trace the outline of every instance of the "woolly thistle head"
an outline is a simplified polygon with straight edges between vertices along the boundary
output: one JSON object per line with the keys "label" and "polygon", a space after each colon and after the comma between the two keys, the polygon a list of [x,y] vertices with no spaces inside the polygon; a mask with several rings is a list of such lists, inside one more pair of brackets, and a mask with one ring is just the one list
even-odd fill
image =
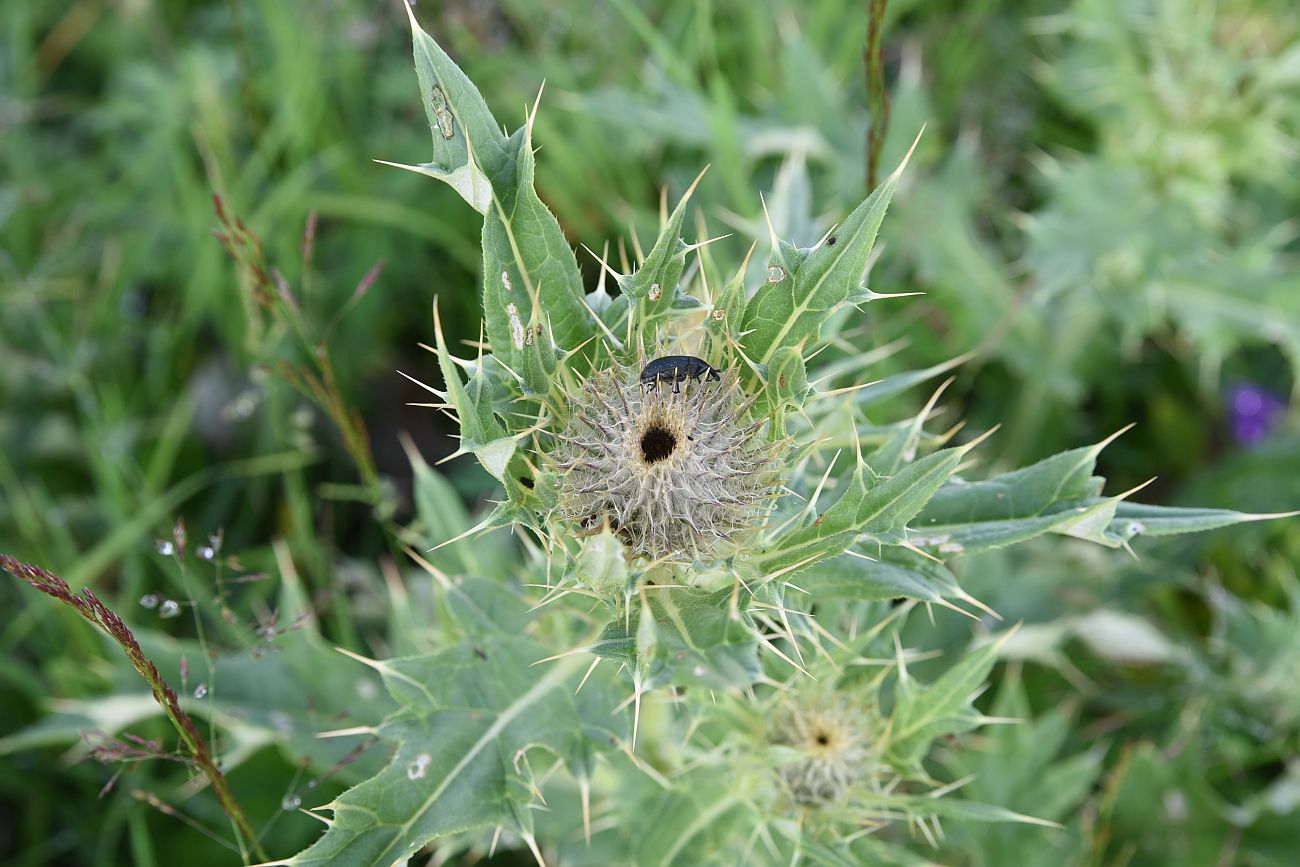
{"label": "woolly thistle head", "polygon": [[778,483],[773,459],[776,446],[762,434],[763,421],[749,419],[751,400],[743,399],[734,370],[715,381],[688,379],[679,383],[642,385],[635,369],[616,366],[594,374],[573,398],[569,421],[560,435],[554,465],[560,477],[560,514],[589,533],[608,526],[635,556],[662,559],[706,555],[736,541],[741,534],[760,525]]}
{"label": "woolly thistle head", "polygon": [[826,697],[809,704],[790,704],[774,715],[769,734],[770,742],[793,750],[794,757],[779,768],[779,775],[794,802],[802,806],[815,807],[830,804],[840,800],[856,785],[869,775],[874,765],[868,742],[865,711],[839,698]]}

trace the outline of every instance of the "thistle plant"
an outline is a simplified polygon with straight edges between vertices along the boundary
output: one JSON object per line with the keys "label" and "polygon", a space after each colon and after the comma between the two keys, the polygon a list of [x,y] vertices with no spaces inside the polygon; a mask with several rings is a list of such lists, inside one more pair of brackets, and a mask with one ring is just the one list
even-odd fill
{"label": "thistle plant", "polygon": [[[499,485],[502,495],[482,521],[453,535],[442,518],[450,499],[430,469],[415,461],[425,551],[412,551],[442,601],[444,646],[429,654],[363,661],[381,674],[397,708],[377,732],[394,746],[386,768],[314,812],[329,826],[315,844],[281,864],[394,864],[436,846],[438,859],[510,846],[526,847],[539,864],[914,863],[907,849],[937,839],[943,819],[1052,823],[963,796],[961,779],[941,779],[930,755],[935,742],[992,723],[973,703],[1014,629],[960,587],[952,560],[1050,533],[1124,549],[1138,537],[1205,530],[1269,516],[1134,504],[1129,492],[1106,494],[1093,466],[1108,441],[1073,449],[1017,471],[982,478],[976,449],[992,431],[968,437],[940,404],[941,383],[909,418],[886,417],[904,391],[939,380],[961,360],[869,381],[884,352],[863,351],[866,323],[904,301],[866,286],[874,242],[907,160],[813,246],[800,248],[771,231],[763,281],[747,283],[749,259],[721,268],[704,230],[685,240],[693,184],[664,218],[654,243],[616,260],[597,255],[601,284],[588,294],[562,228],[534,191],[536,102],[518,130],[506,135],[475,87],[411,16],[415,66],[433,143],[430,161],[403,167],[448,183],[483,217],[483,332],[476,358],[455,358],[434,305],[433,347],[443,387],[426,386],[459,423],[459,454],[472,454]],[[971,616],[976,640],[959,657],[934,664],[904,636],[912,611],[935,605]],[[664,355],[687,358],[666,377],[641,375]],[[484,534],[513,527],[523,552]]]}

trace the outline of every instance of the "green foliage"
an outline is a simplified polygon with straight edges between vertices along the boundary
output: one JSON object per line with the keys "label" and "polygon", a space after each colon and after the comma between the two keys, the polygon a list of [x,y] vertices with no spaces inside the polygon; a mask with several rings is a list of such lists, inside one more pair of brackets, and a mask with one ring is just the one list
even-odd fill
{"label": "green foliage", "polygon": [[710,592],[683,589],[664,589],[648,595],[641,607],[632,609],[624,619],[610,622],[591,649],[600,657],[618,660],[628,667],[638,683],[648,687],[696,685],[722,689],[747,686],[759,678],[761,671],[758,655],[758,638],[745,611],[729,589]]}
{"label": "green foliage", "polygon": [[776,539],[760,561],[764,571],[777,572],[800,568],[840,554],[862,538],[896,545],[905,540],[904,530],[955,469],[970,448],[966,446],[942,450],[907,465],[898,472],[886,478],[877,477],[860,458],[848,479],[843,480],[848,487],[830,508],[803,527],[789,531]]}
{"label": "green foliage", "polygon": [[970,698],[983,683],[996,658],[997,644],[990,644],[971,653],[932,684],[919,686],[908,676],[905,668],[900,667],[890,722],[890,751],[887,758],[897,765],[919,772],[923,758],[936,738],[972,730],[983,721],[970,704]]}
{"label": "green foliage", "polygon": [[[970,483],[955,473],[984,437],[917,456],[932,404],[863,457],[861,396],[853,388],[822,393],[808,385],[807,358],[836,340],[853,305],[875,296],[859,284],[903,166],[814,249],[800,249],[773,234],[768,276],[748,302],[741,331],[710,334],[722,359],[751,364],[767,400],[747,405],[753,430],[767,423],[786,485],[812,492],[787,516],[780,499],[760,550],[751,555],[741,546],[712,564],[701,553],[671,552],[647,564],[644,551],[623,551],[615,504],[602,532],[574,540],[553,508],[514,500],[509,517],[538,536],[551,601],[578,591],[602,601],[614,616],[593,641],[548,660],[552,670],[538,679],[529,675],[529,657],[541,657],[541,646],[492,643],[441,651],[431,657],[377,664],[402,708],[384,730],[399,743],[387,770],[331,803],[335,819],[321,841],[286,863],[383,864],[449,834],[489,825],[519,837],[540,857],[529,808],[542,795],[519,759],[536,746],[565,759],[564,733],[582,729],[572,707],[550,701],[583,651],[619,663],[632,679],[633,746],[645,695],[665,687],[732,691],[780,676],[789,727],[772,743],[806,754],[781,769],[786,792],[771,782],[746,793],[719,786],[690,786],[688,773],[645,808],[677,833],[631,833],[638,863],[673,863],[689,850],[694,863],[710,863],[735,845],[729,841],[742,827],[778,823],[789,801],[826,810],[826,816],[793,833],[796,847],[805,835],[833,848],[847,845],[837,812],[846,800],[873,813],[956,819],[1025,819],[1000,807],[876,788],[885,770],[915,784],[930,778],[924,766],[936,739],[969,732],[986,721],[970,702],[996,661],[1002,642],[984,643],[927,685],[916,682],[899,654],[891,690],[879,679],[844,683],[842,694],[816,696],[803,660],[803,647],[835,657],[807,621],[819,599],[897,597],[975,602],[937,559],[997,548],[1053,532],[1118,547],[1151,527],[1157,534],[1261,516],[1141,508],[1120,516],[1121,496],[1101,497],[1104,480],[1092,474],[1103,444],[1065,452],[1021,470]],[[465,388],[436,323],[438,359],[462,430],[462,445],[502,482],[514,449],[527,466],[546,467],[555,436],[523,439],[527,433],[556,431],[573,393],[585,388],[578,370],[558,395],[511,374],[487,380],[486,356],[480,357]],[[681,239],[688,190],[635,271],[618,279],[625,300],[604,328],[605,358],[627,354],[610,324],[638,336],[636,355],[690,346],[691,335],[717,319],[685,320],[691,288],[679,285],[691,247]],[[721,739],[713,763],[742,763],[761,776],[762,766],[735,749],[706,709],[690,701],[669,713]],[[835,424],[847,425],[855,461],[838,475],[831,460],[819,480],[799,467],[820,455]],[[531,195],[530,115],[520,158],[480,164],[493,190],[517,176]],[[524,344],[516,312],[507,331],[489,308],[489,342],[508,374]],[[882,555],[856,574],[823,570],[862,541],[874,543]],[[838,395],[841,412],[814,428],[808,414],[786,418],[786,409]],[[542,236],[551,223],[525,211],[514,225],[523,239]],[[814,571],[807,602],[794,602],[785,588],[806,569]],[[669,719],[646,735],[656,753],[678,721]],[[712,399],[690,383],[672,386],[676,401]],[[496,259],[487,253],[485,305],[494,305]],[[849,696],[875,711],[864,718],[835,709]],[[637,445],[613,443],[589,446],[630,460]],[[612,419],[627,399],[595,395]],[[816,503],[825,488],[838,491],[834,503],[818,514]],[[463,87],[448,98],[454,115],[459,98],[478,104],[472,91]],[[409,786],[427,770],[435,784],[431,793]],[[649,472],[611,458],[611,473]],[[934,369],[900,379],[899,388],[934,375]],[[452,129],[430,110],[435,137]],[[670,439],[666,454],[692,445]],[[435,682],[450,693],[437,695],[423,685]],[[516,263],[529,258],[512,242]],[[552,620],[567,609],[552,601]],[[659,520],[697,520],[663,513]],[[680,484],[665,474],[655,485]],[[439,178],[456,183],[446,165]],[[527,727],[511,727],[527,711]],[[417,46],[429,38],[416,26]],[[625,427],[639,438],[640,422]]]}
{"label": "green foliage", "polygon": [[[436,42],[408,12],[345,1],[324,18],[297,0],[190,3],[5,7],[8,94],[0,201],[0,544],[110,598],[203,734],[267,851],[292,863],[478,862],[488,856],[549,864],[1290,864],[1297,845],[1296,522],[1279,520],[1298,504],[1295,437],[1284,430],[1251,450],[1227,438],[1219,384],[1244,379],[1282,397],[1295,381],[1294,177],[1296,18],[1271,0],[1036,3],[891,4],[882,40],[893,123],[869,125],[891,176],[865,190],[861,4],[482,4],[420,10]],[[232,830],[131,666],[27,588],[6,589],[0,693],[0,854],[16,863],[230,863]],[[778,475],[752,528],[715,548],[648,560],[618,528],[565,524],[557,442],[593,372],[670,353],[694,354],[735,379],[738,424]],[[425,412],[400,414],[392,367],[436,383]],[[369,160],[424,152],[427,187]],[[408,20],[429,140],[420,127],[403,42]],[[687,401],[724,385],[681,382]],[[600,255],[579,269],[578,240]]]}
{"label": "green foliage", "polygon": [[767,281],[754,293],[746,308],[743,345],[749,356],[765,366],[780,349],[817,342],[822,322],[844,304],[855,304],[881,297],[861,284],[876,237],[907,160],[902,164],[850,214],[839,228],[814,249],[798,249],[788,242],[782,243],[773,234]]}
{"label": "green foliage", "polygon": [[971,864],[998,864],[1053,865],[1066,863],[1080,843],[1083,821],[1076,813],[1099,777],[1101,753],[1094,751],[1059,757],[1071,730],[1071,713],[1058,708],[1034,718],[1019,674],[1008,674],[991,709],[992,716],[1018,722],[993,727],[982,747],[948,757],[946,762],[956,774],[971,778],[969,794],[984,801],[1066,825],[1062,830],[1007,824],[982,828],[980,833],[971,833],[971,826],[961,826],[944,847],[953,853],[964,852]]}
{"label": "green foliage", "polygon": [[[582,306],[582,291],[576,261],[554,216],[538,198],[533,186],[534,160],[530,121],[508,140],[473,84],[416,22],[409,8],[416,68],[433,143],[433,160],[418,166],[402,166],[446,182],[483,216],[483,309],[487,334],[501,360],[516,371],[529,368],[524,347],[533,345],[533,329],[544,320],[549,339],[571,348],[585,341],[592,329],[589,315]],[[530,387],[539,392],[545,369],[532,368]]]}
{"label": "green foliage", "polygon": [[467,384],[463,383],[447,349],[440,322],[435,321],[436,350],[439,368],[446,386],[451,406],[460,414],[460,445],[457,454],[473,452],[484,467],[498,480],[502,479],[514,450],[514,439],[506,434],[493,411],[492,385],[481,366],[477,367]]}
{"label": "green foliage", "polygon": [[[533,826],[529,805],[537,789],[525,757],[532,748],[542,748],[563,759],[575,774],[587,774],[594,751],[608,747],[607,735],[617,730],[604,720],[612,708],[584,700],[581,715],[572,694],[574,663],[556,665],[540,677],[533,677],[528,665],[539,657],[540,648],[533,642],[498,632],[430,655],[374,663],[398,706],[381,731],[399,744],[388,767],[332,802],[334,820],[319,841],[284,864],[387,863],[416,853],[429,839],[485,825],[503,825],[531,842]],[[598,681],[589,688],[608,694]]]}

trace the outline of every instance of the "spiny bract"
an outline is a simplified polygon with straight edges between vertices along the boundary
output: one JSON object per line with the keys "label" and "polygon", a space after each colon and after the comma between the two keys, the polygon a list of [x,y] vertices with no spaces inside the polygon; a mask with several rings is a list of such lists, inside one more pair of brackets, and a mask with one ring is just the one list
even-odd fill
{"label": "spiny bract", "polygon": [[735,371],[728,371],[720,381],[686,381],[679,390],[641,385],[635,369],[616,365],[593,375],[573,398],[569,420],[560,438],[555,464],[560,476],[560,515],[592,533],[607,525],[637,555],[654,559],[707,554],[758,524],[777,487],[773,463],[774,446],[760,432],[765,420],[750,421],[751,400],[743,399]]}

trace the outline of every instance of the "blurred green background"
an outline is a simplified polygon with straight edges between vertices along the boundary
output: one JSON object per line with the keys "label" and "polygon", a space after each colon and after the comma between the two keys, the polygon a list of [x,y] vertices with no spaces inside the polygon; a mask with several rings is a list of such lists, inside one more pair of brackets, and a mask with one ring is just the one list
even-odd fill
{"label": "blurred green background", "polygon": [[[388,531],[411,516],[411,467],[398,434],[405,430],[430,463],[454,450],[440,415],[408,404],[433,399],[395,371],[433,382],[431,302],[437,295],[449,335],[478,336],[478,216],[449,188],[371,161],[422,162],[428,135],[414,83],[405,15],[399,0],[7,0],[0,16],[0,550],[41,564],[114,603],[162,658],[184,657],[194,625],[138,603],[151,594],[191,595],[188,582],[275,573],[229,586],[229,631],[206,639],[231,658],[251,652],[292,566],[331,644],[390,652],[383,564],[401,558]],[[1145,500],[1269,512],[1300,507],[1300,430],[1292,404],[1300,362],[1300,9],[1285,0],[892,1],[883,36],[890,111],[881,168],[890,171],[924,124],[925,132],[888,217],[872,289],[927,294],[866,309],[870,346],[892,348],[881,375],[971,355],[946,397],[976,431],[1001,423],[988,463],[1015,466],[1137,424],[1100,457],[1115,492],[1155,478]],[[1011,619],[1042,627],[1023,650],[1026,711],[1067,714],[1063,750],[1095,752],[1101,771],[1069,805],[1064,836],[955,824],[940,851],[917,849],[946,864],[1289,864],[1300,849],[1300,595],[1300,526],[1293,520],[1248,525],[1125,555],[1077,550],[1060,541],[968,563],[963,586]],[[674,200],[705,163],[699,236],[725,234],[718,260],[766,239],[759,192],[782,218],[781,235],[808,245],[865,196],[869,110],[863,58],[869,2],[421,0],[416,14],[481,88],[496,116],[519,124],[543,79],[538,187],[573,243],[616,255],[655,233],[661,190]],[[130,683],[97,634],[28,588],[6,580],[0,599],[0,860],[7,864],[97,864],[236,863],[198,829],[222,829],[215,803],[185,787],[185,770],[167,761],[98,764],[79,732],[129,730],[167,741],[160,723],[104,699]],[[311,840],[316,824],[286,809],[309,775],[269,744],[250,741],[231,780],[277,853]],[[295,303],[293,322],[266,316],[251,293],[248,262],[266,260]],[[193,549],[220,533],[219,555],[196,571],[157,551],[183,517]],[[469,505],[491,495],[485,474],[456,462],[444,468]],[[232,261],[217,234],[259,237],[263,252]],[[915,623],[918,646],[961,641],[956,626],[928,635]],[[285,651],[286,668],[311,667],[315,646]],[[320,780],[322,793],[348,782],[353,763]],[[981,769],[1002,804],[1016,788]],[[594,257],[578,253],[587,281],[599,279]]]}

